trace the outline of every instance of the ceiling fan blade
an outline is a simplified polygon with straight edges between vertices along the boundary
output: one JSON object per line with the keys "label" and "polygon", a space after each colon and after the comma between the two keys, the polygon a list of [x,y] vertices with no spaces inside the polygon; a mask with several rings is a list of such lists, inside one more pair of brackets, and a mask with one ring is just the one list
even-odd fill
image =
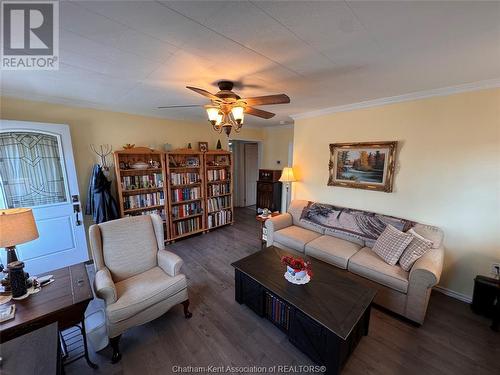
{"label": "ceiling fan blade", "polygon": [[252,107],[247,106],[245,109],[245,113],[262,118],[267,119],[269,119],[275,116],[275,114],[270,112],[265,111]]}
{"label": "ceiling fan blade", "polygon": [[246,105],[262,105],[281,104],[290,103],[290,98],[285,94],[276,94],[274,95],[262,96],[256,97],[246,98],[242,99],[248,104]]}
{"label": "ceiling fan blade", "polygon": [[203,89],[198,88],[189,86],[187,86],[185,87],[197,93],[209,98],[213,100],[221,100],[217,96]]}
{"label": "ceiling fan blade", "polygon": [[160,109],[177,108],[182,108],[197,107],[201,107],[204,105],[172,105],[170,106],[161,106],[156,108]]}

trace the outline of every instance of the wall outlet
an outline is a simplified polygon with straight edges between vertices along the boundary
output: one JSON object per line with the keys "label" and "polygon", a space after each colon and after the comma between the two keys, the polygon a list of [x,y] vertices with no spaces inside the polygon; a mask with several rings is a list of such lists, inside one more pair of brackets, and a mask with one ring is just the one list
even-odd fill
{"label": "wall outlet", "polygon": [[496,278],[500,278],[500,263],[492,263],[491,266],[491,274],[493,274]]}

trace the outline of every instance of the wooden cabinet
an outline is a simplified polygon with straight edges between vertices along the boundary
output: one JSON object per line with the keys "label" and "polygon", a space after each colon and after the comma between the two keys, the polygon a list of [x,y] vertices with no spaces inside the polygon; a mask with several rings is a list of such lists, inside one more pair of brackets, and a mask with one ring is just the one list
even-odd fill
{"label": "wooden cabinet", "polygon": [[261,169],[259,172],[259,179],[257,182],[257,193],[256,206],[257,212],[260,212],[266,208],[272,211],[281,211],[282,191],[282,183],[278,181],[281,176],[281,170],[265,170]]}

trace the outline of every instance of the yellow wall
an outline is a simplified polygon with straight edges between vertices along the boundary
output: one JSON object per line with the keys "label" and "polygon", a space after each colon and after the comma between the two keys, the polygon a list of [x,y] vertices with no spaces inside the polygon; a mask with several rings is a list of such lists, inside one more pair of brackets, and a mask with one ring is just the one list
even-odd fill
{"label": "yellow wall", "polygon": [[[493,89],[438,97],[326,115],[319,117],[296,120],[294,135],[294,162],[300,182],[294,184],[294,197],[383,213],[407,218],[441,227],[444,231],[446,252],[444,270],[440,285],[451,290],[468,296],[472,295],[473,279],[477,274],[489,275],[491,262],[500,262],[500,89]],[[329,153],[328,143],[370,141],[388,141],[399,140],[399,148],[393,193],[387,193],[327,186]]]}
{"label": "yellow wall", "polygon": [[[186,147],[189,141],[194,149],[198,147],[198,141],[208,141],[210,149],[215,149],[217,140],[220,139],[224,149],[227,149],[227,137],[212,130],[207,122],[200,123],[172,120],[84,108],[2,97],[0,101],[0,115],[2,119],[63,124],[68,124],[70,129],[82,203],[86,202],[87,187],[92,165],[99,161],[88,145],[111,144],[114,150],[120,150],[125,143],[132,143],[138,146],[150,146],[162,148],[164,143],[169,143],[175,148]],[[263,134],[261,129],[243,127],[242,131],[237,135],[242,139],[252,139],[263,140]]]}
{"label": "yellow wall", "polygon": [[[288,165],[288,155],[289,143],[293,141],[293,127],[286,126],[284,127],[271,127],[263,129],[264,137],[263,154],[262,169],[282,169]],[[276,163],[280,160],[280,164]]]}

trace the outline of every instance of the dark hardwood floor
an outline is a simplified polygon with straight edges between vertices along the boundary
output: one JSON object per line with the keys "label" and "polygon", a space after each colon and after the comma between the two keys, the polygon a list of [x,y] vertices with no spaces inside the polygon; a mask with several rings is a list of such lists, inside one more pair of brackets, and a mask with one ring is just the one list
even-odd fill
{"label": "dark hardwood floor", "polygon": [[[305,365],[313,363],[289,342],[283,333],[266,320],[257,316],[245,306],[234,302],[234,272],[230,263],[259,250],[259,229],[253,210],[239,209],[236,213],[236,224],[168,245],[169,249],[184,258],[183,271],[188,279],[193,318],[185,321],[180,304],[158,319],[143,326],[131,329],[124,334],[121,341],[123,359],[116,366],[110,363],[111,349],[107,348],[98,353],[91,353],[91,358],[101,367],[96,371],[89,369],[83,358],[66,367],[66,374],[173,374],[172,366],[242,366]],[[364,337],[344,368],[342,374],[423,374],[427,375],[438,374],[500,374],[500,335],[489,329],[489,321],[472,313],[468,305],[434,291],[431,297],[427,318],[423,326],[418,328],[377,309],[372,309],[369,335]]]}

